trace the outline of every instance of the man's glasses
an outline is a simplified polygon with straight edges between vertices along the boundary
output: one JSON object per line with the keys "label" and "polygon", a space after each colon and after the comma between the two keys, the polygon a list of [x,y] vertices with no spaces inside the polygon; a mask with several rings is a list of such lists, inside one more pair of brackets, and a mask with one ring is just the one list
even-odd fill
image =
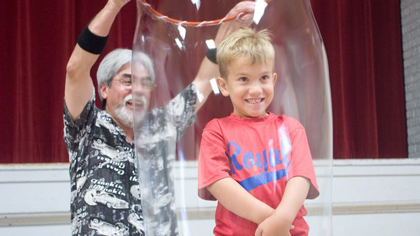
{"label": "man's glasses", "polygon": [[[132,89],[133,83],[131,76],[132,75],[123,75],[118,79],[114,79],[114,81],[116,81],[120,83],[124,88],[128,89]],[[143,89],[147,90],[152,91],[156,86],[150,77],[144,77],[140,79],[140,85],[141,85]]]}

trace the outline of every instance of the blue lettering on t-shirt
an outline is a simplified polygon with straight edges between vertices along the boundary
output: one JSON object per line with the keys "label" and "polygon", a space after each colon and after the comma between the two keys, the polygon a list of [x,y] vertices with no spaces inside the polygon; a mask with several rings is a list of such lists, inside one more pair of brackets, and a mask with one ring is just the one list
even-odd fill
{"label": "blue lettering on t-shirt", "polygon": [[[239,171],[242,170],[242,165],[239,164],[236,157],[240,154],[241,150],[240,146],[233,142],[229,142],[228,145],[228,150],[227,150],[229,157],[230,162],[233,164],[232,172],[233,174],[235,173],[235,169]],[[230,152],[230,148],[232,145],[236,147],[235,151],[231,156]]]}
{"label": "blue lettering on t-shirt", "polygon": [[260,175],[253,176],[249,178],[243,180],[238,183],[242,186],[242,187],[248,191],[249,191],[257,187],[268,183],[274,181],[278,180],[286,176],[286,171],[285,169],[281,169],[276,171],[270,172],[260,172]]}
{"label": "blue lettering on t-shirt", "polygon": [[[289,140],[286,141],[286,145],[285,146],[282,139],[281,143],[282,151],[271,148],[267,151],[266,149],[262,151],[262,154],[260,153],[244,152],[242,156],[242,164],[240,164],[239,160],[241,152],[241,147],[234,142],[229,142],[228,145],[228,150],[227,150],[230,162],[232,166],[231,171],[233,175],[237,171],[241,171],[245,168],[245,170],[252,168],[255,166],[264,170],[260,170],[258,175],[253,176],[243,180],[239,182],[247,191],[249,191],[257,187],[268,183],[274,181],[278,180],[286,176],[286,171],[289,164],[288,158],[291,149]],[[285,168],[274,171],[268,171],[269,165],[271,169],[283,163]]]}
{"label": "blue lettering on t-shirt", "polygon": [[245,152],[243,156],[243,164],[246,169],[248,169],[255,165],[257,163],[255,163],[253,154],[250,152]]}

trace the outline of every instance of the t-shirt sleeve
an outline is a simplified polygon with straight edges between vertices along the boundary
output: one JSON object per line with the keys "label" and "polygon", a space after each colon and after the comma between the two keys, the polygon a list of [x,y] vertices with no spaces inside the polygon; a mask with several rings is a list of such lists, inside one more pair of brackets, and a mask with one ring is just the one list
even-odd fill
{"label": "t-shirt sleeve", "polygon": [[216,118],[208,123],[203,131],[201,143],[200,148],[200,153],[198,163],[198,193],[199,197],[205,200],[217,200],[207,189],[208,186],[224,178],[230,177],[230,163],[226,153],[226,144],[222,134],[220,126]]}
{"label": "t-shirt sleeve", "polygon": [[183,91],[171,100],[168,105],[168,110],[169,114],[173,117],[174,124],[176,128],[177,134],[177,142],[188,127],[194,122],[196,115],[195,111],[196,105],[196,94],[195,85],[192,83],[186,87]]}
{"label": "t-shirt sleeve", "polygon": [[311,186],[308,194],[307,199],[313,199],[319,196],[319,191],[317,182],[311,153],[305,130],[303,126],[296,119],[290,119],[289,122],[291,128],[290,132],[291,146],[291,157],[288,169],[288,178],[297,177],[297,176],[304,177],[310,180]]}

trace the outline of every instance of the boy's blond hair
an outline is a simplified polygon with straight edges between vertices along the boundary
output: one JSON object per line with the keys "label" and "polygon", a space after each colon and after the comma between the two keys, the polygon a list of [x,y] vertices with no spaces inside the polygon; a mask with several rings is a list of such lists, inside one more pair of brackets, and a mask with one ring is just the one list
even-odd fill
{"label": "boy's blond hair", "polygon": [[274,70],[274,64],[275,54],[273,46],[271,43],[271,33],[265,29],[260,31],[256,31],[250,28],[241,28],[235,32],[228,37],[221,43],[217,49],[217,60],[219,67],[220,74],[222,78],[226,79],[229,72],[228,68],[231,62],[240,58],[248,58],[251,64],[260,63],[264,63],[271,64]]}

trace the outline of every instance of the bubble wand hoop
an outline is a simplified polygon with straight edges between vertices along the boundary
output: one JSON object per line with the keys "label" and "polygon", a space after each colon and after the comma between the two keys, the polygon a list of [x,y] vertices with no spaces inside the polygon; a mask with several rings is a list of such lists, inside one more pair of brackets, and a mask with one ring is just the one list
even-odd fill
{"label": "bubble wand hoop", "polygon": [[[236,19],[238,19],[245,14],[242,12],[229,17],[225,17],[220,19],[207,21],[198,22],[184,21],[179,20],[171,18],[162,14],[156,10],[145,0],[141,0],[142,5],[153,15],[157,17],[157,18],[171,23],[183,26],[195,27],[210,26],[219,25],[223,23],[223,22],[227,22]],[[272,0],[263,0],[267,3],[268,3]]]}

